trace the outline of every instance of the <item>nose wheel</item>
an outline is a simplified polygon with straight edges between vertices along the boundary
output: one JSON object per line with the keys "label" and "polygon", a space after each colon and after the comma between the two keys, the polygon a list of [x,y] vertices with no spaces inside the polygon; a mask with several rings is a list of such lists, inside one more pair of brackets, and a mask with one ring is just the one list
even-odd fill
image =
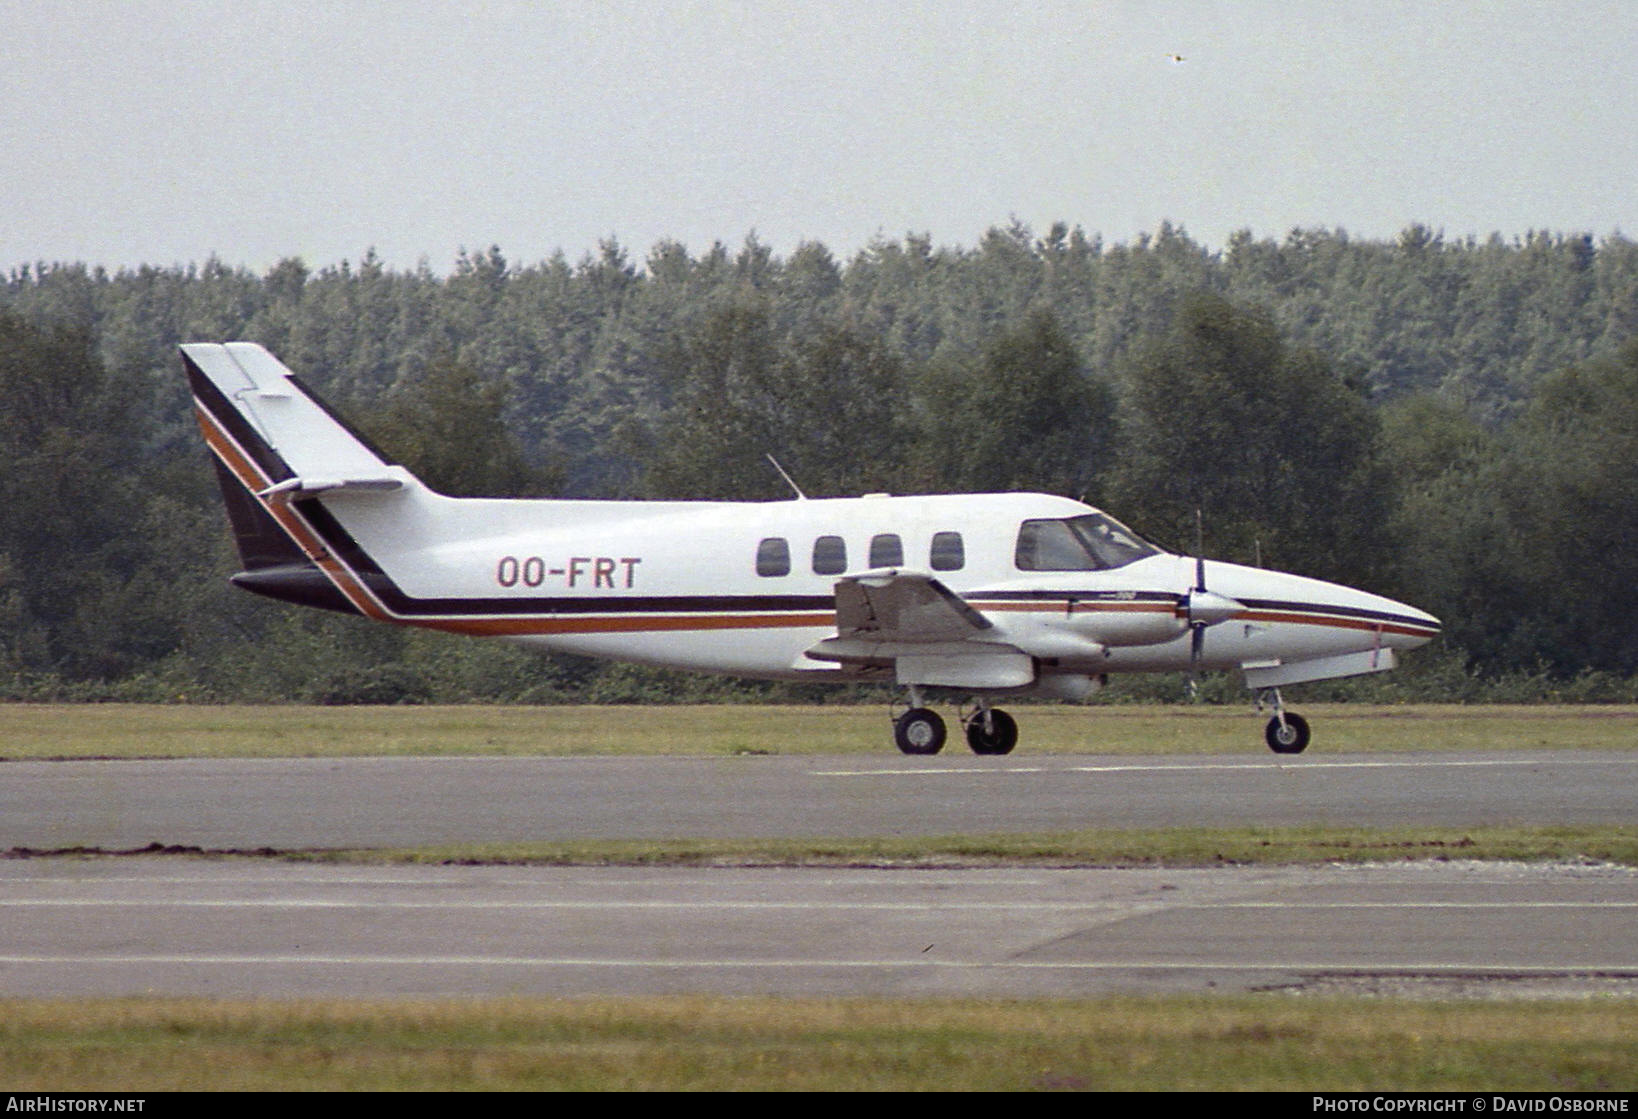
{"label": "nose wheel", "polygon": [[1257,691],[1256,704],[1260,712],[1267,703],[1272,709],[1273,715],[1265,729],[1265,741],[1271,750],[1279,754],[1299,754],[1307,748],[1311,738],[1308,722],[1302,717],[1285,710],[1278,688],[1269,688]]}
{"label": "nose wheel", "polygon": [[1276,688],[1273,692],[1274,715],[1265,727],[1265,741],[1271,750],[1279,754],[1299,754],[1307,748],[1311,737],[1308,722],[1301,716],[1284,710]]}
{"label": "nose wheel", "polygon": [[1265,729],[1265,740],[1270,749],[1279,754],[1297,754],[1306,749],[1310,740],[1310,730],[1306,720],[1300,716],[1290,712],[1270,719]]}

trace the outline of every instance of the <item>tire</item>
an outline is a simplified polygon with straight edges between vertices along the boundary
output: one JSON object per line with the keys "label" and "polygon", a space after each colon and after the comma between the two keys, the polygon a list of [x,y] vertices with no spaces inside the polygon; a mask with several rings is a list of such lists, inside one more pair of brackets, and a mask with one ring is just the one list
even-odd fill
{"label": "tire", "polygon": [[902,753],[909,755],[936,755],[945,744],[947,733],[944,721],[936,712],[926,708],[912,708],[896,719],[894,725],[895,742]]}
{"label": "tire", "polygon": [[990,729],[986,731],[983,712],[976,713],[965,723],[965,732],[968,744],[973,753],[981,755],[1006,755],[1013,750],[1018,740],[1018,729],[1015,719],[1003,711],[994,708],[990,712]]}
{"label": "tire", "polygon": [[1300,754],[1306,749],[1310,741],[1310,731],[1307,721],[1298,715],[1287,712],[1284,716],[1284,725],[1279,717],[1272,718],[1265,729],[1265,741],[1271,750],[1279,754]]}

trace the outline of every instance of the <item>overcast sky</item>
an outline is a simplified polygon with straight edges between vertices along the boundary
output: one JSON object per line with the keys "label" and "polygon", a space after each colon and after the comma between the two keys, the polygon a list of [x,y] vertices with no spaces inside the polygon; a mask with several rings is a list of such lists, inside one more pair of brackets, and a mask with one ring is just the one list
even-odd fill
{"label": "overcast sky", "polygon": [[535,263],[560,249],[575,261],[612,235],[640,262],[659,239],[681,240],[697,255],[718,239],[736,248],[751,231],[781,255],[814,238],[845,259],[875,238],[927,232],[938,245],[974,245],[986,229],[1016,217],[1041,232],[1058,219],[1121,243],[1168,220],[1217,248],[1238,228],[1278,238],[1299,225],[1382,239],[1417,221],[1455,237],[1531,231],[1638,234],[1638,4],[1628,0],[1353,0],[897,2],[575,2],[0,0],[0,272],[39,260],[125,266],[222,260],[260,270],[289,255],[321,268],[375,250],[392,267],[448,269],[460,249],[498,245],[513,263]]}

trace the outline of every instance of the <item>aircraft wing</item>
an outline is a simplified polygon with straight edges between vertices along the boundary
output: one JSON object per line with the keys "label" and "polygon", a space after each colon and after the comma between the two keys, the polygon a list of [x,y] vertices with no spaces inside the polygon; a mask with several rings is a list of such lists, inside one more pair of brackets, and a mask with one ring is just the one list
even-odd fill
{"label": "aircraft wing", "polygon": [[837,633],[804,652],[804,658],[862,669],[892,667],[899,684],[983,688],[1018,688],[1035,682],[1034,659],[996,634],[994,623],[929,574],[898,569],[885,569],[842,578],[835,586]]}

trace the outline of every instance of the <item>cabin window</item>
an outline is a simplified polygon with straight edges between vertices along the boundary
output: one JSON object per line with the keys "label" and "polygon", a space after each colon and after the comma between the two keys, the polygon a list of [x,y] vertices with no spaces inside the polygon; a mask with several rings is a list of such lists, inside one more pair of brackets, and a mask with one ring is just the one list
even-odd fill
{"label": "cabin window", "polygon": [[759,576],[780,576],[789,575],[791,568],[790,552],[787,540],[783,538],[764,538],[759,543],[756,556],[756,571]]}
{"label": "cabin window", "polygon": [[929,558],[932,569],[938,571],[950,571],[963,569],[965,563],[963,539],[961,533],[953,531],[942,531],[934,534],[931,544]]}
{"label": "cabin window", "polygon": [[817,574],[841,574],[847,569],[846,546],[842,536],[821,536],[815,541],[812,558],[813,571]]}
{"label": "cabin window", "polygon": [[904,554],[901,538],[896,534],[880,534],[871,538],[869,554],[869,568],[898,567],[904,565]]}
{"label": "cabin window", "polygon": [[1116,568],[1148,556],[1160,554],[1160,550],[1111,518],[1101,514],[1089,514],[1061,520],[1028,520],[1021,525],[1016,546],[1015,559],[1018,569],[1028,571],[1080,571]]}

